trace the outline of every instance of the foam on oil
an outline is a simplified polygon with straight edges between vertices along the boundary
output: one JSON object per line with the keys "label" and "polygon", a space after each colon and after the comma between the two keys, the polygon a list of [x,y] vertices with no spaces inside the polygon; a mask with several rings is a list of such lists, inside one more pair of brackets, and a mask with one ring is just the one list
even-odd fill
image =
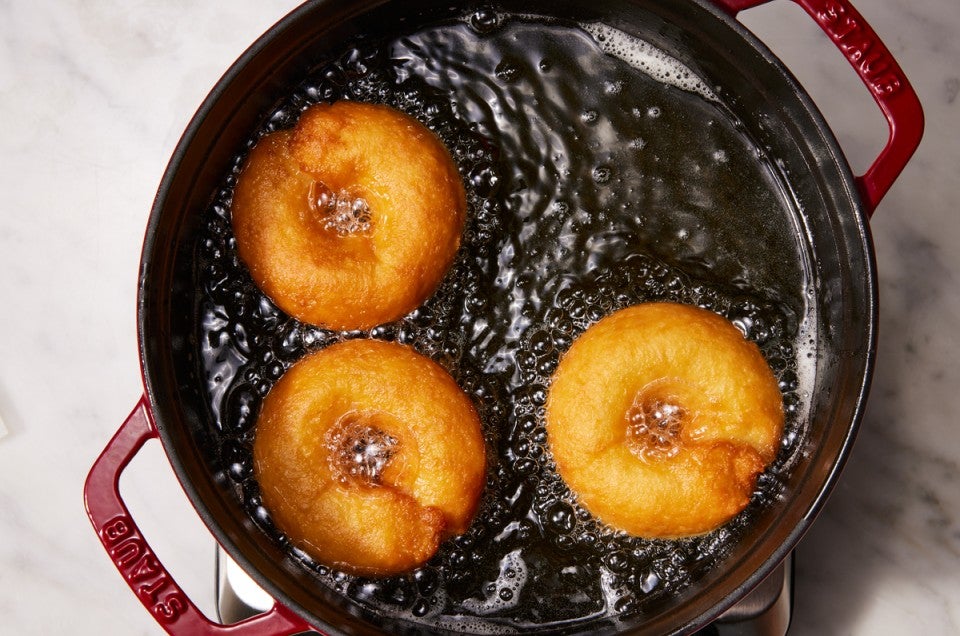
{"label": "foam on oil", "polygon": [[620,59],[656,80],[683,90],[693,92],[710,101],[718,101],[717,96],[705,82],[680,61],[650,44],[619,30],[599,22],[581,24],[583,30],[593,37],[602,51]]}
{"label": "foam on oil", "polygon": [[[197,243],[201,363],[210,403],[210,436],[218,446],[221,469],[257,525],[325,585],[396,632],[427,627],[474,633],[507,633],[538,628],[594,630],[668,606],[674,596],[717,564],[759,513],[774,502],[803,441],[806,397],[812,391],[816,334],[804,256],[777,173],[702,81],[670,55],[602,25],[565,26],[480,10],[457,21],[350,50],[306,79],[251,138],[293,125],[302,110],[315,102],[351,99],[389,104],[420,119],[444,141],[459,167],[468,191],[469,214],[461,251],[437,293],[408,317],[365,333],[337,333],[305,325],[283,314],[256,288],[238,258],[230,226],[230,197],[244,153],[205,217]],[[697,304],[726,316],[758,345],[780,381],[789,420],[781,454],[760,482],[751,506],[731,523],[703,537],[674,541],[648,541],[614,532],[590,517],[556,473],[547,444],[543,415],[550,378],[562,354],[586,327],[617,309],[655,299]],[[333,571],[295,549],[274,526],[253,478],[251,448],[257,414],[264,395],[290,365],[307,353],[352,336],[407,343],[445,366],[478,407],[492,460],[478,517],[468,532],[445,543],[433,560],[407,575],[372,581]],[[364,471],[381,458],[365,456],[358,450]]]}

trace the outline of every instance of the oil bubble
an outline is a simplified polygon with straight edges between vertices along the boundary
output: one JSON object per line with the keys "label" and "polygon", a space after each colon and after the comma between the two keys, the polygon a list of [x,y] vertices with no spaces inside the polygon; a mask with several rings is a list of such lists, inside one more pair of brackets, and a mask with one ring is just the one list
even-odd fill
{"label": "oil bubble", "polygon": [[519,67],[514,61],[505,60],[496,65],[495,72],[496,77],[505,82],[510,83],[516,82],[521,77],[521,71]]}
{"label": "oil bubble", "polygon": [[495,30],[499,26],[500,18],[494,10],[488,7],[477,9],[469,18],[468,23],[472,29],[481,34],[488,34]]}
{"label": "oil bubble", "polygon": [[601,185],[608,183],[611,179],[612,175],[612,169],[608,166],[598,166],[593,171],[592,175],[595,182]]}
{"label": "oil bubble", "polygon": [[568,533],[573,530],[576,522],[573,509],[570,505],[564,502],[560,501],[549,507],[547,511],[547,517],[551,525],[558,531],[562,533]]}
{"label": "oil bubble", "polygon": [[227,395],[227,406],[225,410],[223,425],[237,432],[244,432],[250,430],[255,424],[259,410],[259,402],[257,394],[254,388],[247,384],[236,384]]}

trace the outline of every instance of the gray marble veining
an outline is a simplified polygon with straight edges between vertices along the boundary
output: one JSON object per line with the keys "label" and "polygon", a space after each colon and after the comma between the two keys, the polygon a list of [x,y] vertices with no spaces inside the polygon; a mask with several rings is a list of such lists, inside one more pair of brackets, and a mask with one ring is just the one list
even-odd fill
{"label": "gray marble veining", "polygon": [[[5,633],[155,634],[161,631],[116,574],[86,522],[81,501],[81,486],[93,460],[141,394],[133,313],[140,244],[156,186],[179,135],[210,87],[247,45],[296,4],[293,0],[160,3],[8,0],[0,3],[0,299],[0,416],[10,433],[0,440],[0,630]],[[860,0],[858,7],[890,47],[921,96],[928,122],[922,147],[880,206],[871,224],[880,275],[880,345],[872,392],[857,445],[835,492],[797,550],[794,634],[946,634],[960,632],[960,390],[960,216],[957,209],[960,157],[960,5],[954,0]],[[830,122],[856,171],[864,170],[886,140],[886,126],[869,97],[816,26],[784,0],[740,16],[794,71]],[[137,459],[122,483],[130,504],[161,557],[206,612],[213,612],[213,545],[184,497],[160,449],[155,444]]]}

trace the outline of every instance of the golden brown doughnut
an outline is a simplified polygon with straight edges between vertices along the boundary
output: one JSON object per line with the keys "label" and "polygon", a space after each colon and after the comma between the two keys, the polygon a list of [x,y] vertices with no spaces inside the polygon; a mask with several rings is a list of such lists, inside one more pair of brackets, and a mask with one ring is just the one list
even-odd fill
{"label": "golden brown doughnut", "polygon": [[650,538],[670,538],[702,534],[718,527],[747,507],[757,476],[775,457],[784,423],[782,400],[776,379],[757,347],[724,318],[701,308],[671,303],[649,303],[620,310],[589,327],[564,354],[553,377],[546,406],[546,426],[549,444],[559,473],[585,508],[606,524],[633,535]]}
{"label": "golden brown doughnut", "polygon": [[308,107],[294,128],[265,136],[253,149],[239,177],[232,202],[232,221],[239,253],[256,283],[282,310],[303,321],[331,329],[366,329],[401,317],[425,301],[437,287],[458,250],[466,212],[465,192],[458,170],[442,142],[418,120],[386,106],[345,101]]}
{"label": "golden brown doughnut", "polygon": [[349,573],[373,576],[390,575],[411,569],[431,558],[444,538],[464,532],[473,518],[484,482],[485,450],[479,420],[472,404],[446,371],[429,359],[400,344],[371,340],[350,340],[329,346],[299,361],[285,373],[267,395],[257,422],[253,450],[255,475],[260,486],[262,499],[277,526],[296,544],[321,563]]}

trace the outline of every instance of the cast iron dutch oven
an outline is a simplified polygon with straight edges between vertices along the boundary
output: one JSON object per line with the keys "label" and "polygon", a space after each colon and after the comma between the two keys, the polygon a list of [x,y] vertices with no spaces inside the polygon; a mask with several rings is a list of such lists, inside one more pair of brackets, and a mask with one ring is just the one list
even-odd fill
{"label": "cast iron dutch oven", "polygon": [[[477,36],[511,14],[529,35],[530,25],[604,24],[647,42],[698,75],[746,137],[751,138],[784,184],[792,215],[781,223],[809,278],[797,295],[816,310],[808,341],[809,391],[798,397],[804,423],[777,493],[754,511],[727,548],[685,584],[659,596],[655,604],[626,607],[621,616],[550,624],[544,632],[683,633],[708,624],[762,581],[794,547],[821,508],[849,452],[864,407],[875,353],[877,297],[875,266],[867,219],[919,144],[924,120],[917,97],[889,52],[847,0],[794,0],[818,23],[854,67],[890,123],[890,140],[865,175],[853,176],[828,126],[797,82],[775,57],[734,19],[737,13],[765,0],[616,0],[600,3],[575,0],[504,2],[495,7],[455,7],[440,1],[320,0],[299,7],[256,42],[216,85],[187,128],[163,177],[147,228],[139,279],[138,326],[145,395],[97,460],[86,482],[85,497],[89,517],[108,554],[142,603],[168,633],[296,633],[311,627],[334,634],[415,631],[421,628],[365,609],[322,580],[324,571],[309,567],[244,507],[210,425],[209,378],[203,377],[197,266],[199,225],[256,132],[270,128],[269,118],[307,76],[354,49],[356,42],[398,41],[407,53],[421,51],[408,35],[436,24],[452,24],[463,16],[474,16]],[[232,626],[216,625],[203,616],[154,556],[120,497],[117,486],[120,474],[146,441],[158,436],[184,490],[220,545],[278,601],[270,611]],[[733,264],[755,261],[758,280],[776,279],[782,270],[799,267],[772,255],[759,223],[729,209],[712,233],[729,238]],[[480,148],[503,166],[514,160],[506,148]],[[671,241],[652,242],[663,262],[671,262]],[[685,192],[697,193],[696,171],[684,170]],[[496,73],[509,83],[512,70],[498,67]],[[471,110],[465,106],[456,116],[469,121]],[[569,117],[590,120],[590,112],[575,112]],[[702,276],[728,276],[724,271],[704,271]],[[516,193],[533,184],[511,183]],[[564,72],[541,65],[541,72]]]}

